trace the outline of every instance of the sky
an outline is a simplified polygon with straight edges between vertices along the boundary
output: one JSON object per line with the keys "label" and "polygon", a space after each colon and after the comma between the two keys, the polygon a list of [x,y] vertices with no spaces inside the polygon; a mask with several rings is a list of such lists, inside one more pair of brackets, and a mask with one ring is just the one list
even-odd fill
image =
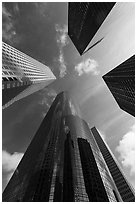
{"label": "sky", "polygon": [[90,127],[96,126],[102,136],[105,140],[118,161],[120,166],[133,188],[135,184],[135,148],[134,144],[135,136],[135,121],[134,117],[119,108],[119,107],[102,78],[103,75],[130,57],[135,53],[135,35],[134,37],[135,18],[134,3],[116,3],[116,4],[90,43],[89,47],[95,42],[103,37],[102,41],[83,55],[81,57],[67,34],[67,2],[58,2],[50,3],[44,2],[38,3],[18,2],[4,3],[2,5],[2,40],[7,43],[28,55],[48,66],[57,78],[54,82],[40,91],[29,96],[15,103],[2,111],[2,131],[3,135],[2,144],[3,149],[2,153],[3,185],[3,190],[6,185],[31,141],[57,94],[64,90],[68,90],[75,99],[80,108],[81,113],[81,117],[87,121]]}

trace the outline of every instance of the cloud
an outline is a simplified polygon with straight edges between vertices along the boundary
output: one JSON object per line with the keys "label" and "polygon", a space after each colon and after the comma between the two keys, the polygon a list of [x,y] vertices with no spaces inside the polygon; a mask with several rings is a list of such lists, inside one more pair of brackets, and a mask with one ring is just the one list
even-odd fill
{"label": "cloud", "polygon": [[57,37],[57,42],[61,48],[62,47],[63,47],[67,45],[68,44],[67,29],[67,25],[65,25],[62,27],[58,24],[55,25],[55,29],[57,33],[56,39]]}
{"label": "cloud", "polygon": [[6,7],[5,2],[3,2],[2,5],[2,40],[3,40],[10,44],[11,45],[15,46],[15,45],[19,44],[22,40],[22,35],[19,35],[17,32],[18,28],[17,30],[17,23],[20,11],[19,6],[20,5],[16,2],[12,2],[11,8],[10,9],[12,10],[9,10],[7,6]]}
{"label": "cloud", "polygon": [[15,152],[12,154],[8,153],[7,151],[3,150],[2,153],[2,166],[3,174],[7,177],[3,180],[5,180],[4,182],[4,184],[5,182],[4,187],[10,179],[18,165],[20,161],[24,154],[23,153]]}
{"label": "cloud", "polygon": [[44,118],[48,111],[55,98],[57,94],[55,90],[47,88],[42,89],[39,93],[40,95],[39,105],[41,105],[45,108],[44,109],[42,112],[42,118]]}
{"label": "cloud", "polygon": [[62,51],[60,49],[60,53],[58,61],[59,61],[60,65],[59,70],[60,68],[60,78],[63,78],[66,74],[67,66],[66,68],[66,63],[64,59],[64,55]]}
{"label": "cloud", "polygon": [[3,3],[2,6],[2,34],[3,40],[10,42],[12,42],[12,40],[16,34],[16,32],[14,26],[14,22],[13,22],[11,13],[8,11],[4,5]]}
{"label": "cloud", "polygon": [[97,69],[98,65],[97,61],[96,61],[93,59],[87,58],[89,59],[84,60],[86,61],[81,62],[75,66],[75,70],[78,74],[80,76],[85,73],[87,74],[88,73],[92,73],[94,75],[98,75],[100,73]]}
{"label": "cloud", "polygon": [[23,156],[23,153],[14,152],[13,154],[8,153],[7,151],[3,150],[2,153],[2,169],[7,172],[14,171],[16,168],[19,162]]}
{"label": "cloud", "polygon": [[56,24],[55,27],[55,29],[57,33],[56,37],[58,46],[59,48],[59,56],[58,60],[59,64],[60,76],[60,78],[63,78],[66,74],[67,69],[66,64],[64,57],[63,49],[68,43],[67,31],[67,27],[65,24],[62,28],[60,25]]}
{"label": "cloud", "polygon": [[116,148],[116,150],[120,155],[120,157],[119,158],[123,166],[123,167],[127,167],[130,168],[130,175],[134,175],[135,171],[135,126],[132,126],[131,130],[123,136],[122,140],[120,140],[119,144]]}

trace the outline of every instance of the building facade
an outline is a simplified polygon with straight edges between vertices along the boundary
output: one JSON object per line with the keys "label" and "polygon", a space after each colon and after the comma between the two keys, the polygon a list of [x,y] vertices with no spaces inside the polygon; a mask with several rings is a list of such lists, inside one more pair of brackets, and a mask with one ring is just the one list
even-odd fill
{"label": "building facade", "polygon": [[[68,34],[73,43],[80,54],[81,55],[82,55],[87,46],[98,30],[115,4],[114,2],[71,2],[69,3],[68,4]],[[100,42],[101,40],[100,38],[99,41],[94,44],[96,44]]]}
{"label": "building facade", "polygon": [[126,178],[119,165],[109,148],[100,135],[95,127],[94,126],[91,130],[92,134],[93,134],[97,144],[105,161],[113,179],[121,197],[124,202],[135,202],[135,195],[134,190],[129,183]]}
{"label": "building facade", "polygon": [[2,104],[4,109],[16,101],[29,95],[43,88],[49,84],[54,80],[55,80],[55,76],[54,75],[48,67],[29,56],[16,49],[9,45],[4,42],[2,44],[2,97]]}
{"label": "building facade", "polygon": [[112,70],[103,76],[103,78],[112,94],[117,102],[120,108],[122,109],[133,116],[135,116],[135,55],[134,55],[128,59]]}
{"label": "building facade", "polygon": [[122,200],[104,159],[92,133],[85,121],[79,117],[79,110],[67,92],[63,92],[58,94],[29,146],[3,193],[3,201],[10,202],[53,202],[82,202],[86,201],[95,202],[117,202]]}

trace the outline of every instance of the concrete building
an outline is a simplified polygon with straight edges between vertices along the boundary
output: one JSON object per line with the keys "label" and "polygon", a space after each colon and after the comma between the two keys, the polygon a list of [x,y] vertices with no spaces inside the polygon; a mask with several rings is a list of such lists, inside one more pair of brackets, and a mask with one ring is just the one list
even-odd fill
{"label": "concrete building", "polygon": [[7,107],[16,101],[17,101],[41,89],[48,85],[56,79],[56,78],[52,72],[51,72],[50,68],[18,50],[7,44],[3,42],[2,45],[2,97],[2,101],[3,109]]}

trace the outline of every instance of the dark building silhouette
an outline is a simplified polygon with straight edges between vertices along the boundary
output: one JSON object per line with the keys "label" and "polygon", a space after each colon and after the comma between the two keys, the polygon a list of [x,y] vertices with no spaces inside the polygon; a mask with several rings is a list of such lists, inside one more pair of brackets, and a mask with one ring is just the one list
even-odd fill
{"label": "dark building silhouette", "polygon": [[134,55],[128,59],[112,70],[103,76],[103,78],[112,94],[117,102],[120,108],[122,109],[133,116],[135,116],[135,55]]}
{"label": "dark building silhouette", "polygon": [[59,202],[76,202],[83,201],[98,202],[121,201],[121,197],[119,193],[98,146],[93,135],[86,122],[80,118],[78,108],[67,92],[61,92],[55,99],[43,121],[18,166],[3,193],[3,201],[8,202],[8,201],[13,202],[46,202],[50,201]]}
{"label": "dark building silhouette", "polygon": [[120,169],[120,168],[115,158],[106,144],[103,140],[95,127],[94,126],[91,130],[92,134],[93,134],[95,139],[102,154],[109,170],[117,188],[120,194],[123,201],[126,202],[135,202],[135,196],[134,191],[126,179],[126,178]]}
{"label": "dark building silhouette", "polygon": [[[81,55],[82,55],[87,46],[96,33],[103,22],[115,4],[114,2],[72,2],[68,3],[68,34],[75,46],[80,54]],[[98,42],[94,43],[97,44],[103,39],[98,39]],[[92,47],[94,46],[93,44]]]}

